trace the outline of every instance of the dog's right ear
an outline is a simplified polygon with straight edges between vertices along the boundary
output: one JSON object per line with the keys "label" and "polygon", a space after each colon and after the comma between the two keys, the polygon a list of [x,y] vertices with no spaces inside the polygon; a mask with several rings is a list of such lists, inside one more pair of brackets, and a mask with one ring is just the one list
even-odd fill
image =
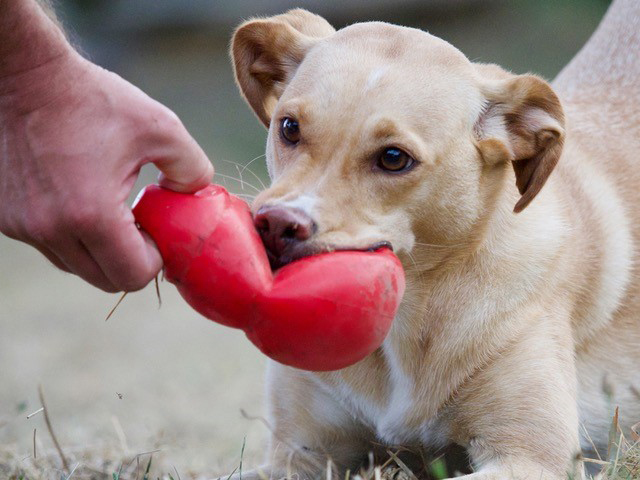
{"label": "dog's right ear", "polygon": [[308,51],[320,40],[334,33],[335,29],[323,18],[302,9],[293,9],[284,14],[264,19],[252,19],[240,25],[236,30],[232,40],[230,52],[232,58],[236,80],[244,97],[264,125],[268,128],[273,111],[278,100]]}

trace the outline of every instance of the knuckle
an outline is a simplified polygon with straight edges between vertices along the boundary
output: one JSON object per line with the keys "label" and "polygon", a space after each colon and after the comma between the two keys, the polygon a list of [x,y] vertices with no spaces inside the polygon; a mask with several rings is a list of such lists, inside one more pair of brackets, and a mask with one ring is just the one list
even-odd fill
{"label": "knuckle", "polygon": [[52,242],[59,230],[57,227],[57,222],[55,218],[37,214],[25,216],[22,228],[23,234],[21,235],[40,244],[48,244]]}
{"label": "knuckle", "polygon": [[160,107],[158,111],[154,117],[155,122],[159,130],[165,132],[169,132],[174,133],[183,129],[182,123],[178,116],[171,110],[165,107]]}

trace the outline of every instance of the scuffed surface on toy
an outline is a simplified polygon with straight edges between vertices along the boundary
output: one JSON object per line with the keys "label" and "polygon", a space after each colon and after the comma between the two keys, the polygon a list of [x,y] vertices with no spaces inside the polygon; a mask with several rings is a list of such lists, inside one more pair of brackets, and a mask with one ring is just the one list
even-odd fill
{"label": "scuffed surface on toy", "polygon": [[153,185],[142,191],[133,209],[137,222],[155,241],[164,260],[165,278],[175,284],[186,301],[205,317],[225,325],[244,330],[248,338],[264,353],[278,362],[302,369],[317,371],[340,369],[357,362],[380,346],[389,330],[404,291],[404,275],[400,262],[390,250],[382,249],[374,252],[340,251],[303,258],[272,273],[262,242],[254,226],[248,205],[219,186],[212,185],[194,194],[182,194]]}

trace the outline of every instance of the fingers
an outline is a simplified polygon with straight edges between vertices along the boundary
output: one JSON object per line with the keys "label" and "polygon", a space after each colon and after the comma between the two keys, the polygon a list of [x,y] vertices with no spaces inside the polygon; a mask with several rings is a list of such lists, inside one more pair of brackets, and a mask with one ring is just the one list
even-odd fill
{"label": "fingers", "polygon": [[[47,258],[60,268],[75,274],[95,286],[107,292],[113,293],[120,290],[105,274],[89,252],[78,238],[62,238],[58,240],[50,243],[48,248],[41,245],[37,247]],[[64,265],[61,266],[57,264],[56,259]]]}
{"label": "fingers", "polygon": [[28,239],[15,238],[24,241],[35,248],[41,253],[55,266],[63,271],[77,275],[86,281],[99,288],[109,293],[113,293],[121,290],[108,279],[94,259],[78,238],[74,236],[64,235],[55,237],[53,236],[46,238],[39,236],[38,239],[32,237]]}
{"label": "fingers", "polygon": [[55,266],[59,269],[64,271],[68,273],[72,273],[62,260],[55,254],[51,250],[44,246],[34,244],[33,246],[41,253]]}
{"label": "fingers", "polygon": [[193,192],[203,188],[211,182],[214,171],[213,166],[202,149],[187,131],[176,115],[165,107],[161,106],[158,113],[155,117],[155,124],[157,128],[154,130],[151,160],[161,172],[159,181],[162,186],[179,192]]}
{"label": "fingers", "polygon": [[107,279],[119,290],[130,291],[135,291],[143,288],[157,275],[162,267],[162,259],[153,241],[136,227],[132,213],[127,210],[121,217],[107,223],[99,224],[95,228],[85,231],[82,235],[82,241]]}
{"label": "fingers", "polygon": [[130,217],[106,224],[103,219],[97,219],[85,228],[80,226],[76,229],[81,238],[67,235],[49,239],[46,243],[28,242],[37,249],[52,263],[61,270],[75,274],[95,286],[109,293],[124,291],[136,291],[147,285],[158,273],[162,267],[162,260],[152,239],[144,232],[139,231],[135,225],[133,217],[129,211]]}

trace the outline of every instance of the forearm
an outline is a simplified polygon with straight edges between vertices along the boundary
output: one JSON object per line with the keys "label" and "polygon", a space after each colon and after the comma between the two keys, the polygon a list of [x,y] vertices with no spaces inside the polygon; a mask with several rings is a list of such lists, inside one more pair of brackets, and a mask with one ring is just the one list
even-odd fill
{"label": "forearm", "polygon": [[72,49],[67,41],[63,32],[55,20],[52,11],[46,3],[33,0],[0,0],[0,81],[7,78],[39,67],[69,53]]}
{"label": "forearm", "polygon": [[52,11],[45,2],[33,0],[0,0],[0,122],[7,121],[7,115],[21,115],[36,110],[56,98],[77,83],[84,70],[81,65],[84,61],[69,44]]}

